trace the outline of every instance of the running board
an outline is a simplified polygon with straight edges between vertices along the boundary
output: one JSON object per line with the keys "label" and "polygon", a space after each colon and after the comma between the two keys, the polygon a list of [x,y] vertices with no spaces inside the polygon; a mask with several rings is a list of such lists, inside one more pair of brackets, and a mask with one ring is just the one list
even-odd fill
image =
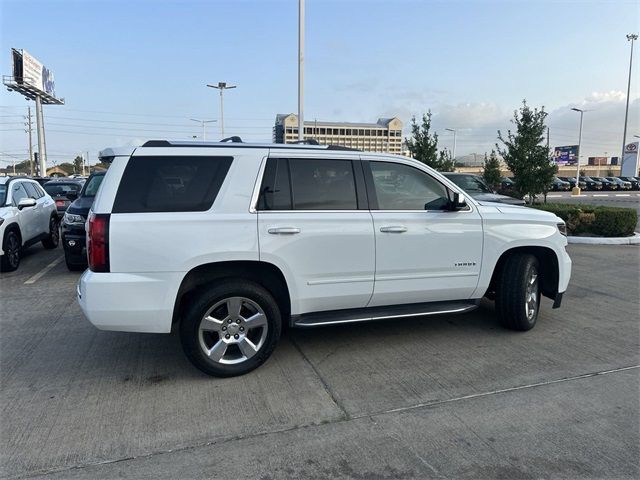
{"label": "running board", "polygon": [[290,325],[294,327],[311,327],[368,321],[445,314],[464,313],[476,309],[480,300],[468,300],[466,301],[449,301],[374,307],[316,312],[291,316]]}

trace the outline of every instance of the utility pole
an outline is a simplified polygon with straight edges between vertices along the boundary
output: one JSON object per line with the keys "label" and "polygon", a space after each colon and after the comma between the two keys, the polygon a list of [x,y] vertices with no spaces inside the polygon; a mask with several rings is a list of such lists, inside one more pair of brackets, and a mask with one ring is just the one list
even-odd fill
{"label": "utility pole", "polygon": [[570,109],[580,113],[579,141],[577,154],[577,158],[576,165],[577,163],[576,172],[576,185],[572,191],[572,195],[580,195],[581,192],[579,184],[580,180],[580,165],[581,143],[582,132],[583,120],[583,115],[586,110],[575,108]]}
{"label": "utility pole", "polygon": [[89,164],[89,153],[90,152],[86,151],[86,157],[84,157],[83,162],[83,170],[82,172],[84,177],[86,174],[86,168],[88,168]]}
{"label": "utility pole", "polygon": [[31,110],[29,105],[28,109],[27,124],[26,123],[28,135],[29,149],[30,173],[33,178],[34,174],[34,161],[33,154],[32,133],[32,129]]}
{"label": "utility pole", "polygon": [[218,89],[220,93],[220,118],[221,134],[224,139],[224,121],[223,98],[223,94],[224,90],[236,88],[236,85],[229,85],[225,82],[218,82],[218,84],[216,85],[207,84],[207,87]]}
{"label": "utility pole", "polygon": [[299,0],[298,31],[298,141],[304,141],[304,113],[303,108],[304,76],[304,26],[305,14],[304,12],[305,4],[304,0]]}
{"label": "utility pole", "polygon": [[630,57],[627,94],[624,125],[623,138],[621,158],[621,166],[624,161],[624,157],[626,144],[627,127],[629,106],[630,89],[632,70],[633,49],[634,41],[638,39],[638,34],[628,34],[626,36],[627,40],[631,42]]}
{"label": "utility pole", "polygon": [[42,105],[42,99],[40,95],[36,95],[35,102],[36,100],[36,124],[38,136],[38,156],[40,165],[39,166],[39,172],[40,176],[45,177],[46,175],[46,164],[47,162],[44,123]]}
{"label": "utility pole", "polygon": [[191,118],[190,120],[196,122],[201,123],[202,127],[202,141],[206,141],[206,124],[216,122],[216,120],[203,120],[195,119]]}
{"label": "utility pole", "polygon": [[453,154],[452,152],[454,162],[456,158],[456,137],[457,133],[456,129],[449,128],[445,128],[446,131],[449,131],[453,133],[454,137]]}

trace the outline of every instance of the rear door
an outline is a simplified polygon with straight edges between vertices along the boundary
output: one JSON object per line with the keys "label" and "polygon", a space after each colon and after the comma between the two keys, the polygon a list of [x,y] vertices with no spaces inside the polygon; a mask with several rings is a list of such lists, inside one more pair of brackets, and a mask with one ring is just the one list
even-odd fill
{"label": "rear door", "polygon": [[341,309],[365,307],[370,299],[373,291],[375,256],[375,245],[372,218],[367,206],[363,175],[359,158],[335,155],[329,158],[315,154],[272,154],[268,158],[257,204],[260,260],[276,265],[283,272],[291,290],[292,314]]}
{"label": "rear door", "polygon": [[477,285],[481,266],[483,243],[482,219],[473,205],[458,211],[448,211],[449,190],[440,180],[408,161],[404,162],[394,158],[374,157],[363,163],[374,223],[376,242],[376,269],[374,293],[369,306],[375,306],[466,299],[471,296]]}

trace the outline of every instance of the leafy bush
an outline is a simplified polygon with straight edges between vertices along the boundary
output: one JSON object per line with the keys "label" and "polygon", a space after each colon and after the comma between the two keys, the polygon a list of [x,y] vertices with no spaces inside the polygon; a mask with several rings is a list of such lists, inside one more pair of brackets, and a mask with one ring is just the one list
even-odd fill
{"label": "leafy bush", "polygon": [[638,219],[636,209],[576,204],[554,204],[537,205],[533,208],[551,212],[564,220],[567,226],[568,234],[573,235],[588,234],[606,237],[619,237],[633,235]]}

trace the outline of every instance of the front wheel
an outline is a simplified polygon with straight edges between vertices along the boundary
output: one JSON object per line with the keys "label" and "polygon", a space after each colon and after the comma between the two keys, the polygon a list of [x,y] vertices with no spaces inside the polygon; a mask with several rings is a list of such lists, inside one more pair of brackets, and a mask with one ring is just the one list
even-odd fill
{"label": "front wheel", "polygon": [[539,264],[537,259],[534,255],[517,253],[507,258],[500,273],[496,290],[495,306],[499,321],[505,327],[513,330],[524,331],[529,330],[534,327],[538,316],[540,304],[540,283]]}
{"label": "front wheel", "polygon": [[273,351],[280,336],[281,328],[281,315],[277,303],[269,292],[258,284],[242,280],[233,280],[220,283],[200,292],[187,309],[180,325],[180,337],[186,356],[200,370],[210,375],[222,377],[242,375],[256,368],[266,361]]}
{"label": "front wheel", "polygon": [[0,258],[0,271],[7,272],[15,271],[19,267],[21,254],[21,247],[19,237],[15,231],[11,230],[5,234],[3,242],[3,248],[4,254]]}
{"label": "front wheel", "polygon": [[56,217],[52,216],[49,223],[49,230],[48,234],[46,238],[42,240],[42,244],[45,249],[53,249],[57,247],[59,243],[60,234],[59,227],[59,223]]}

